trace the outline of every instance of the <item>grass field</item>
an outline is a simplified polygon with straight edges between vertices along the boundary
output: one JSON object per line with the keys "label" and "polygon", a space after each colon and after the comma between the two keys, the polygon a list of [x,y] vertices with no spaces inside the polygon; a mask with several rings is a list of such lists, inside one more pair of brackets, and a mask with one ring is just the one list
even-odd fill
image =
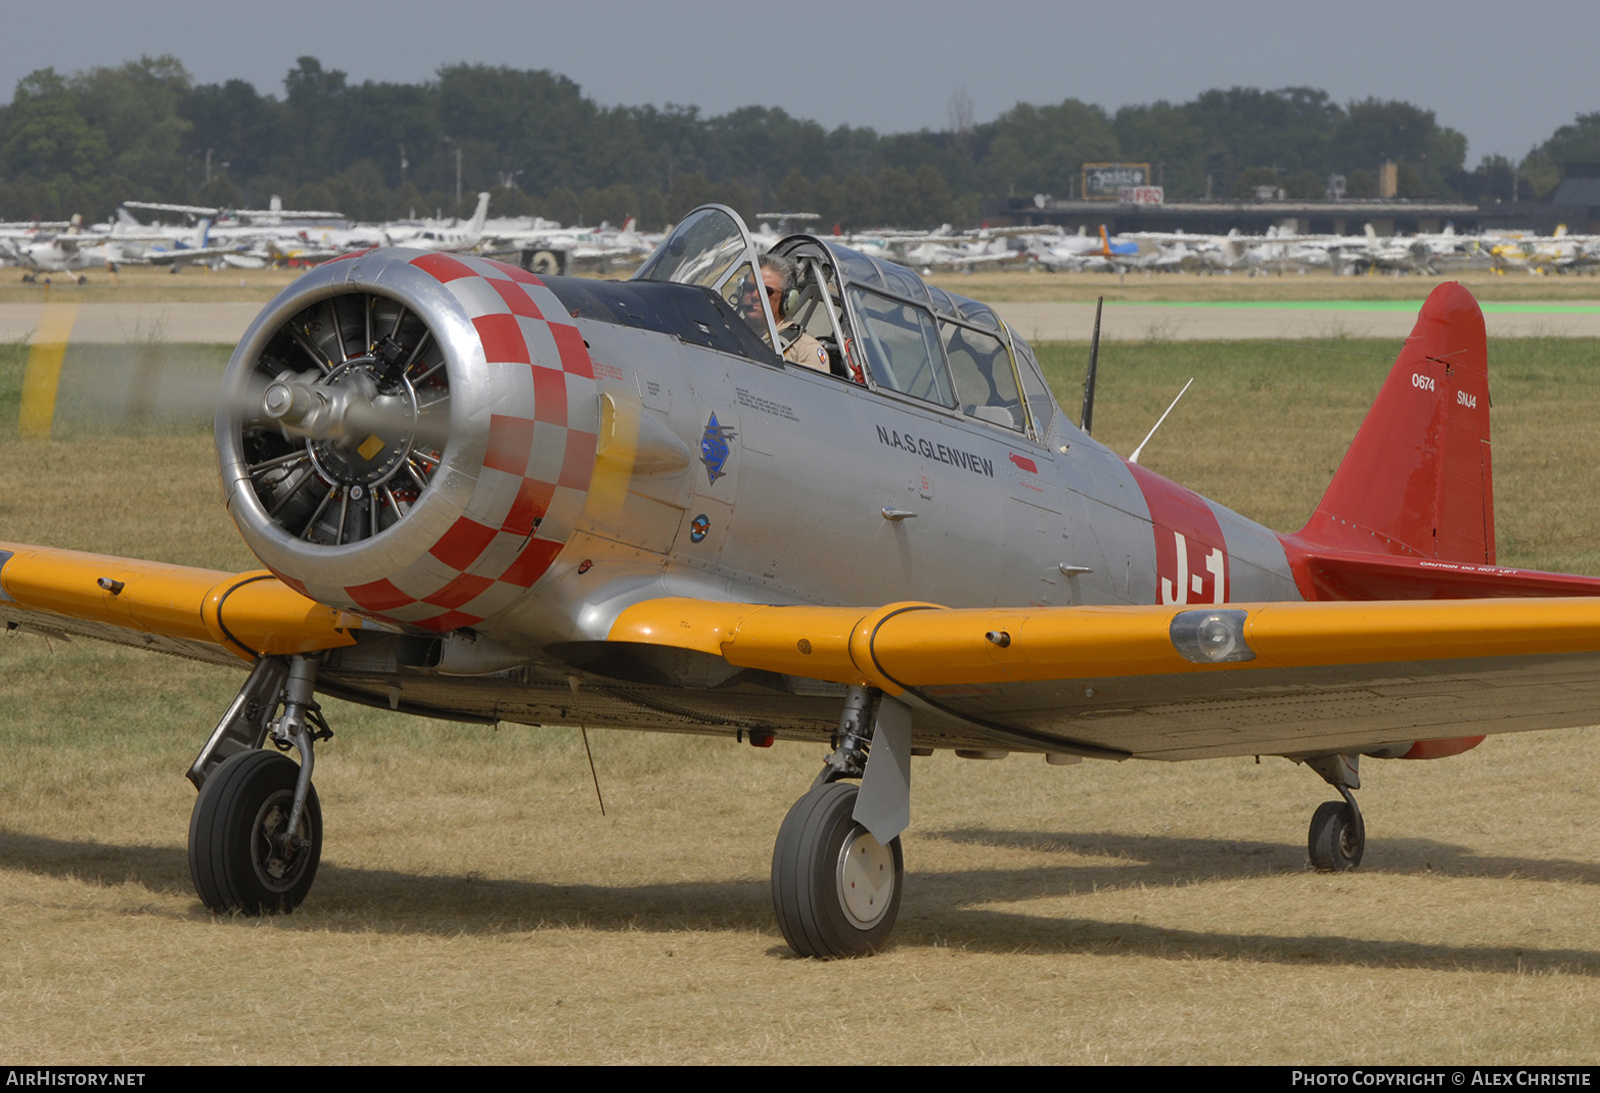
{"label": "grass field", "polygon": [[[904,903],[891,949],[870,960],[822,963],[793,958],[777,933],[766,889],[773,835],[822,759],[819,748],[592,732],[608,815],[600,816],[578,734],[570,730],[454,727],[328,702],[336,739],[320,748],[317,774],[328,838],[316,889],[297,914],[273,920],[214,919],[192,895],[183,845],[193,792],[181,774],[243,676],[92,643],[0,637],[0,867],[0,1057],[30,1062],[730,1062],[1591,1063],[1600,1038],[1599,763],[1592,729],[1498,738],[1457,759],[1364,766],[1368,856],[1357,874],[1318,876],[1305,868],[1305,823],[1328,791],[1314,774],[1273,758],[1172,765],[918,759]],[[1398,348],[1394,343],[1341,340],[1303,344],[1118,342],[1103,349],[1096,435],[1128,452],[1191,374],[1196,385],[1145,452],[1144,463],[1275,527],[1296,528],[1312,508]],[[48,444],[22,444],[14,429],[22,353],[0,348],[0,537],[227,568],[251,564],[220,506],[205,425],[68,417]],[[1600,573],[1600,502],[1590,485],[1600,439],[1600,347],[1569,339],[1491,345],[1500,559],[1513,564]],[[1041,347],[1052,381],[1075,418],[1086,346]]]}

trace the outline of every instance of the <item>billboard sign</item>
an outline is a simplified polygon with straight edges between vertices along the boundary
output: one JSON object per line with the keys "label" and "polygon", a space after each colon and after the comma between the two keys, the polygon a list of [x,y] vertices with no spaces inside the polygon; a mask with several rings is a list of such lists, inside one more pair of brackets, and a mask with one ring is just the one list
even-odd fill
{"label": "billboard sign", "polygon": [[1151,181],[1149,164],[1097,163],[1084,163],[1082,167],[1082,194],[1085,199],[1096,200],[1117,201],[1123,188],[1147,187]]}
{"label": "billboard sign", "polygon": [[1121,204],[1144,205],[1161,205],[1164,201],[1164,191],[1162,187],[1141,186],[1137,187],[1120,187],[1118,194],[1118,199]]}

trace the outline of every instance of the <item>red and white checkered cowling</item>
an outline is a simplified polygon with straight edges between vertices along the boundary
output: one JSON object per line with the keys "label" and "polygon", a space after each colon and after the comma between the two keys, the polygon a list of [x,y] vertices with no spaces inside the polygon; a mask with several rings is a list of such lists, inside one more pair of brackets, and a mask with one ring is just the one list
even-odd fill
{"label": "red and white checkered cowling", "polygon": [[268,515],[230,462],[219,414],[219,442],[229,506],[249,546],[283,581],[319,602],[441,633],[478,624],[514,604],[543,576],[565,544],[583,505],[595,461],[599,397],[585,340],[553,293],[534,275],[514,266],[475,257],[419,252],[402,248],[369,252],[327,265],[295,283],[255,322],[230,364],[230,372],[249,367],[277,326],[310,302],[345,292],[373,293],[399,300],[422,317],[444,349],[451,393],[451,434],[440,470],[401,521],[369,540],[332,547],[291,538]]}

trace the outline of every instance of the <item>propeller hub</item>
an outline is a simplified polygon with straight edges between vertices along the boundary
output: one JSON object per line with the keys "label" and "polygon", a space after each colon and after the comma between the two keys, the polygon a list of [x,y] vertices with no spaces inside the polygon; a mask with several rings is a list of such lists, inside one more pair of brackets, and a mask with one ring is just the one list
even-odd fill
{"label": "propeller hub", "polygon": [[372,372],[383,364],[370,357],[357,357],[334,367],[329,373],[311,380],[287,373],[269,384],[260,402],[263,419],[276,423],[287,438],[305,441],[311,458],[326,479],[353,487],[372,487],[393,478],[415,446],[418,411],[416,392],[403,376],[393,384],[381,385]]}

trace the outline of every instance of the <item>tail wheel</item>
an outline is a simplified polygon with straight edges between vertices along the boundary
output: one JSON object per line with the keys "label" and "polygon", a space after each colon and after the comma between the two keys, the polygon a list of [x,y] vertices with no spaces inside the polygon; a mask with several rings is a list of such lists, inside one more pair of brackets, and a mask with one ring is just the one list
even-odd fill
{"label": "tail wheel", "polygon": [[1329,801],[1319,806],[1311,821],[1308,838],[1308,851],[1310,862],[1315,869],[1322,872],[1341,872],[1355,869],[1360,864],[1364,851],[1364,827],[1358,814],[1344,801]]}
{"label": "tail wheel", "polygon": [[834,958],[866,955],[883,948],[897,918],[903,884],[903,852],[898,836],[884,847],[852,815],[858,791],[854,784],[836,782],[811,790],[790,809],[779,831],[773,856],[772,891],[779,926],[788,944],[802,956]]}
{"label": "tail wheel", "polygon": [[216,912],[252,915],[290,912],[301,903],[311,888],[319,864],[322,835],[320,804],[312,786],[293,838],[284,838],[300,767],[286,757],[274,751],[250,750],[232,756],[206,778],[192,813],[189,837],[189,863],[196,892],[207,907]]}

